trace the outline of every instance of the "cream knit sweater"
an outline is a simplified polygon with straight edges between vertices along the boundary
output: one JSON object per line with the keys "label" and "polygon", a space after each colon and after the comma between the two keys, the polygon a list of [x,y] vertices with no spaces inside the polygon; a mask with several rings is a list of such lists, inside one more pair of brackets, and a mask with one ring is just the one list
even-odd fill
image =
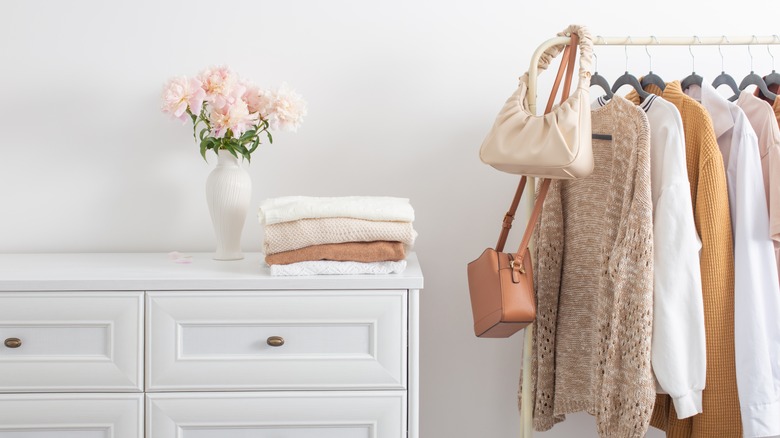
{"label": "cream knit sweater", "polygon": [[595,171],[590,177],[573,180],[557,180],[552,183],[536,232],[536,266],[534,272],[538,302],[531,373],[534,378],[534,426],[538,431],[548,430],[556,423],[564,420],[567,413],[586,411],[596,417],[600,437],[628,438],[644,436],[648,428],[655,398],[655,387],[651,370],[651,346],[653,311],[653,250],[649,126],[645,112],[625,99],[616,95],[608,104],[592,112],[593,133],[613,135],[613,141],[593,140]]}

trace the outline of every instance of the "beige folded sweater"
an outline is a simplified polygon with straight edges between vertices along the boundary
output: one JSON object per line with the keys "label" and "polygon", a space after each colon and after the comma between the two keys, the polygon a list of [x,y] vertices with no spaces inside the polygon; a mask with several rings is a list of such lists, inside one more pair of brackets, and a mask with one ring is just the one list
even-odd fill
{"label": "beige folded sweater", "polygon": [[265,239],[264,246],[265,254],[269,255],[316,245],[352,242],[394,241],[411,246],[417,235],[410,222],[376,221],[348,218],[319,218],[317,219],[304,219],[267,225],[265,227]]}
{"label": "beige folded sweater", "polygon": [[316,245],[295,250],[278,253],[266,256],[266,262],[270,265],[282,265],[307,261],[329,260],[334,261],[355,261],[368,263],[386,261],[399,261],[405,259],[405,251],[404,244],[399,242],[378,241],[374,242],[356,242]]}

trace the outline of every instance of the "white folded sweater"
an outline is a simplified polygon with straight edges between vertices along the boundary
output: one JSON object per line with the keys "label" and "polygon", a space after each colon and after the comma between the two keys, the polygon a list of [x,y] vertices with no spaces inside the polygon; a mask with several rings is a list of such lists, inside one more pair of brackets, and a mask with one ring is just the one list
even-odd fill
{"label": "white folded sweater", "polygon": [[267,225],[304,219],[342,217],[378,221],[389,221],[412,222],[414,218],[414,211],[407,198],[355,196],[345,197],[316,197],[291,196],[268,199],[262,202],[259,209],[259,221]]}
{"label": "white folded sweater", "polygon": [[307,261],[283,265],[270,265],[270,272],[272,276],[298,276],[321,275],[332,275],[387,274],[402,273],[405,269],[407,264],[406,260],[396,261],[390,261],[366,263],[350,261],[326,261]]}

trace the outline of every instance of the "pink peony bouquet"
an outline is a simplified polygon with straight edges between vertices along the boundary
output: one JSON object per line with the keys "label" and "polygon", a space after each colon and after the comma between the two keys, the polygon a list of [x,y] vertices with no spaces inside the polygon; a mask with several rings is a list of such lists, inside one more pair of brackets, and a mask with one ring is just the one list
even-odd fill
{"label": "pink peony bouquet", "polygon": [[307,105],[301,96],[284,84],[275,90],[264,90],[251,83],[244,81],[227,67],[221,66],[206,69],[193,79],[182,76],[171,78],[163,89],[161,110],[185,122],[191,120],[193,124],[193,134],[200,142],[200,152],[205,160],[207,150],[226,150],[236,157],[240,154],[249,162],[251,154],[259,147],[261,135],[265,135],[272,144],[271,130],[297,131],[307,112]]}

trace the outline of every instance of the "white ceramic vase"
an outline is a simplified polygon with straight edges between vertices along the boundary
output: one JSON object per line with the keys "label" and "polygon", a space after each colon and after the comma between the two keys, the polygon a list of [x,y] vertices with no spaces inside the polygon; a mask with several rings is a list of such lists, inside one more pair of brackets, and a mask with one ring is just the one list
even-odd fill
{"label": "white ceramic vase", "polygon": [[225,150],[218,150],[218,164],[207,178],[206,187],[206,193],[208,205],[217,241],[217,248],[214,260],[239,260],[244,258],[241,249],[241,235],[247,214],[251,196],[251,180],[249,174],[240,164],[237,158]]}

